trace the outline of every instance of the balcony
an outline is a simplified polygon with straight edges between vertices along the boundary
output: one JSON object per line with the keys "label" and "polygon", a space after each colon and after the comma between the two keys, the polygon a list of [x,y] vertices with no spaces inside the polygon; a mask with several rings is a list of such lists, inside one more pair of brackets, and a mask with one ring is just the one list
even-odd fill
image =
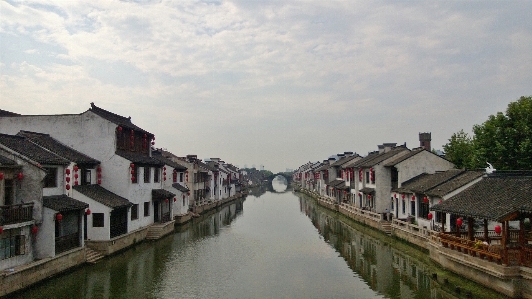
{"label": "balcony", "polygon": [[33,220],[33,203],[26,203],[22,204],[18,204],[5,206],[0,206],[0,225],[6,225],[20,223],[29,221]]}

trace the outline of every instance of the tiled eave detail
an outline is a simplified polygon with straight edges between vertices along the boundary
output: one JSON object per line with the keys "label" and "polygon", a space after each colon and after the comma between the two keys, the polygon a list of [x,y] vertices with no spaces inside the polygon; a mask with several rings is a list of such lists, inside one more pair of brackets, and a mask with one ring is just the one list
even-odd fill
{"label": "tiled eave detail", "polygon": [[82,202],[72,198],[65,195],[57,195],[53,196],[43,196],[43,206],[59,212],[65,212],[77,210],[82,210],[90,206],[86,203]]}
{"label": "tiled eave detail", "polygon": [[128,207],[133,205],[130,201],[104,188],[99,185],[78,185],[73,187],[74,190],[110,208],[119,208]]}

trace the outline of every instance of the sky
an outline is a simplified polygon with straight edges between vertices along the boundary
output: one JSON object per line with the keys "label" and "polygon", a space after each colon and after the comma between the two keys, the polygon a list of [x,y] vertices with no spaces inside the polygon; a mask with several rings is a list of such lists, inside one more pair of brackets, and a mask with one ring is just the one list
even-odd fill
{"label": "sky", "polygon": [[432,132],[432,148],[441,150],[452,134],[461,130],[470,133],[473,125],[482,123],[520,97],[532,95],[532,1],[257,1],[245,0],[223,1],[16,1],[0,1],[0,109],[22,114],[77,114],[89,110],[91,101],[102,108],[124,116],[131,116],[133,123],[156,135],[156,145],[181,156],[195,154],[204,159],[217,157],[240,167],[256,165],[275,172],[326,159],[333,154],[351,151],[364,156],[380,144],[394,142],[414,148],[419,146],[419,132]]}

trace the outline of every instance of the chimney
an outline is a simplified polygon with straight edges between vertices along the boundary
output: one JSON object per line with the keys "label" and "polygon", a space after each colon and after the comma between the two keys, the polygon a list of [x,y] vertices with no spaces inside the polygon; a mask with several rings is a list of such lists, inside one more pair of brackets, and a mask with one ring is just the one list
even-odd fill
{"label": "chimney", "polygon": [[431,133],[429,132],[427,133],[419,133],[420,148],[421,147],[423,147],[425,150],[430,151],[431,151]]}

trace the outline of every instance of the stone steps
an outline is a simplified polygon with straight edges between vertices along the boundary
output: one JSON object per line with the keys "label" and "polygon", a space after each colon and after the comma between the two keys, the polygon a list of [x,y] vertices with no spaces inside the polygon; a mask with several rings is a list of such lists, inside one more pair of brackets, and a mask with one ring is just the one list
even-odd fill
{"label": "stone steps", "polygon": [[381,227],[384,232],[389,235],[391,235],[392,232],[391,223],[387,222],[381,222]]}
{"label": "stone steps", "polygon": [[97,252],[87,247],[86,250],[86,262],[91,264],[95,264],[105,257],[104,256]]}

